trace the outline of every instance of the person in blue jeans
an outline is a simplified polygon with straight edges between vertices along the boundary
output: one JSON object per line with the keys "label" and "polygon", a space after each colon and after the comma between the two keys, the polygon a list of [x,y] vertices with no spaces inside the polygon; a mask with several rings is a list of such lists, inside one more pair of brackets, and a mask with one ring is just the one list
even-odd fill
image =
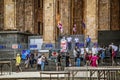
{"label": "person in blue jeans", "polygon": [[44,71],[45,65],[45,59],[46,59],[44,55],[44,53],[41,57],[41,70]]}
{"label": "person in blue jeans", "polygon": [[80,67],[81,63],[81,58],[80,54],[77,54],[76,62],[76,66],[79,67]]}
{"label": "person in blue jeans", "polygon": [[101,61],[102,64],[105,57],[105,48],[101,48],[103,49],[100,51],[102,51],[100,55]]}

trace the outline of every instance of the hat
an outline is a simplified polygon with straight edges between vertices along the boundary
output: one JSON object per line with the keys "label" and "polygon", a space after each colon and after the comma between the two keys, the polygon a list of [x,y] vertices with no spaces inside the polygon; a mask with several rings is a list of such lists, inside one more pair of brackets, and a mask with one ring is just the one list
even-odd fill
{"label": "hat", "polygon": [[17,54],[17,56],[20,56],[20,54]]}

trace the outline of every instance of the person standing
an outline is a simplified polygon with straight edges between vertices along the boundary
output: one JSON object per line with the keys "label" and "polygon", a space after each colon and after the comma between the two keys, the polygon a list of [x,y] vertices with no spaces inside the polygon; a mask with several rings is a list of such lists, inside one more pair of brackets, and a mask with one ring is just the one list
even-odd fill
{"label": "person standing", "polygon": [[75,43],[75,47],[78,46],[76,47],[80,47],[79,44],[79,40],[78,36],[74,38]]}
{"label": "person standing", "polygon": [[37,60],[37,70],[41,70],[41,67],[42,59],[40,55]]}
{"label": "person standing", "polygon": [[76,62],[76,66],[79,67],[80,67],[81,63],[81,55],[79,54],[77,54]]}
{"label": "person standing", "polygon": [[30,58],[29,54],[27,54],[25,62],[25,68],[28,68],[29,66]]}
{"label": "person standing", "polygon": [[112,65],[118,63],[116,62],[116,58],[118,51],[118,46],[114,45],[114,43],[111,43],[109,46],[111,55],[112,57]]}
{"label": "person standing", "polygon": [[71,64],[70,61],[70,57],[68,51],[65,56],[66,67],[72,66],[69,64]]}
{"label": "person standing", "polygon": [[30,60],[29,61],[31,68],[33,68],[34,60],[34,54],[32,52],[30,55]]}
{"label": "person standing", "polygon": [[72,46],[72,37],[70,36],[68,37],[67,38],[67,44],[68,50],[71,50]]}
{"label": "person standing", "polygon": [[78,52],[77,50],[77,46],[76,46],[73,51],[74,61],[74,65],[76,65],[76,61]]}
{"label": "person standing", "polygon": [[98,55],[98,49],[95,44],[92,48],[92,52],[93,56],[94,54]]}
{"label": "person standing", "polygon": [[61,55],[62,54],[58,53],[57,60],[57,65],[56,69],[57,71],[61,70]]}
{"label": "person standing", "polygon": [[98,61],[97,63],[98,57],[95,53],[93,57],[92,55],[91,62],[91,66],[93,67],[97,67],[98,65]]}
{"label": "person standing", "polygon": [[86,47],[90,47],[91,39],[89,36],[89,34],[86,39]]}
{"label": "person standing", "polygon": [[22,72],[22,70],[20,66],[21,60],[20,54],[17,54],[16,59],[16,70],[17,72],[20,71]]}
{"label": "person standing", "polygon": [[41,59],[41,70],[44,71],[45,65],[45,59],[46,59],[44,55],[45,54],[42,54]]}
{"label": "person standing", "polygon": [[61,52],[66,52],[67,50],[67,41],[64,36],[61,40],[60,47],[61,51],[60,49]]}

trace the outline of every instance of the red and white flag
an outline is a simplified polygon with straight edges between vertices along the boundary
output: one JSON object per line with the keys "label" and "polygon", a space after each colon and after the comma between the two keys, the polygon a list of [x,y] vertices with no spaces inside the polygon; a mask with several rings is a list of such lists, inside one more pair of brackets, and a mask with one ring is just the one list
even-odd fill
{"label": "red and white flag", "polygon": [[63,31],[63,27],[61,23],[58,23],[58,27],[60,30],[62,34]]}
{"label": "red and white flag", "polygon": [[76,24],[74,24],[73,28],[73,32],[74,32],[78,31],[76,29]]}

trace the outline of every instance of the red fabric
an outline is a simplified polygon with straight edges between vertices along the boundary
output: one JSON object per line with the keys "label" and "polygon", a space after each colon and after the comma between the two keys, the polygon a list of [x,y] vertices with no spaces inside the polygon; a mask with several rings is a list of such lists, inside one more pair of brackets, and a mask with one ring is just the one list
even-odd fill
{"label": "red fabric", "polygon": [[93,67],[97,67],[97,63],[98,57],[96,56],[92,56],[91,61],[91,66]]}
{"label": "red fabric", "polygon": [[112,51],[112,56],[114,59],[115,55],[115,51]]}

